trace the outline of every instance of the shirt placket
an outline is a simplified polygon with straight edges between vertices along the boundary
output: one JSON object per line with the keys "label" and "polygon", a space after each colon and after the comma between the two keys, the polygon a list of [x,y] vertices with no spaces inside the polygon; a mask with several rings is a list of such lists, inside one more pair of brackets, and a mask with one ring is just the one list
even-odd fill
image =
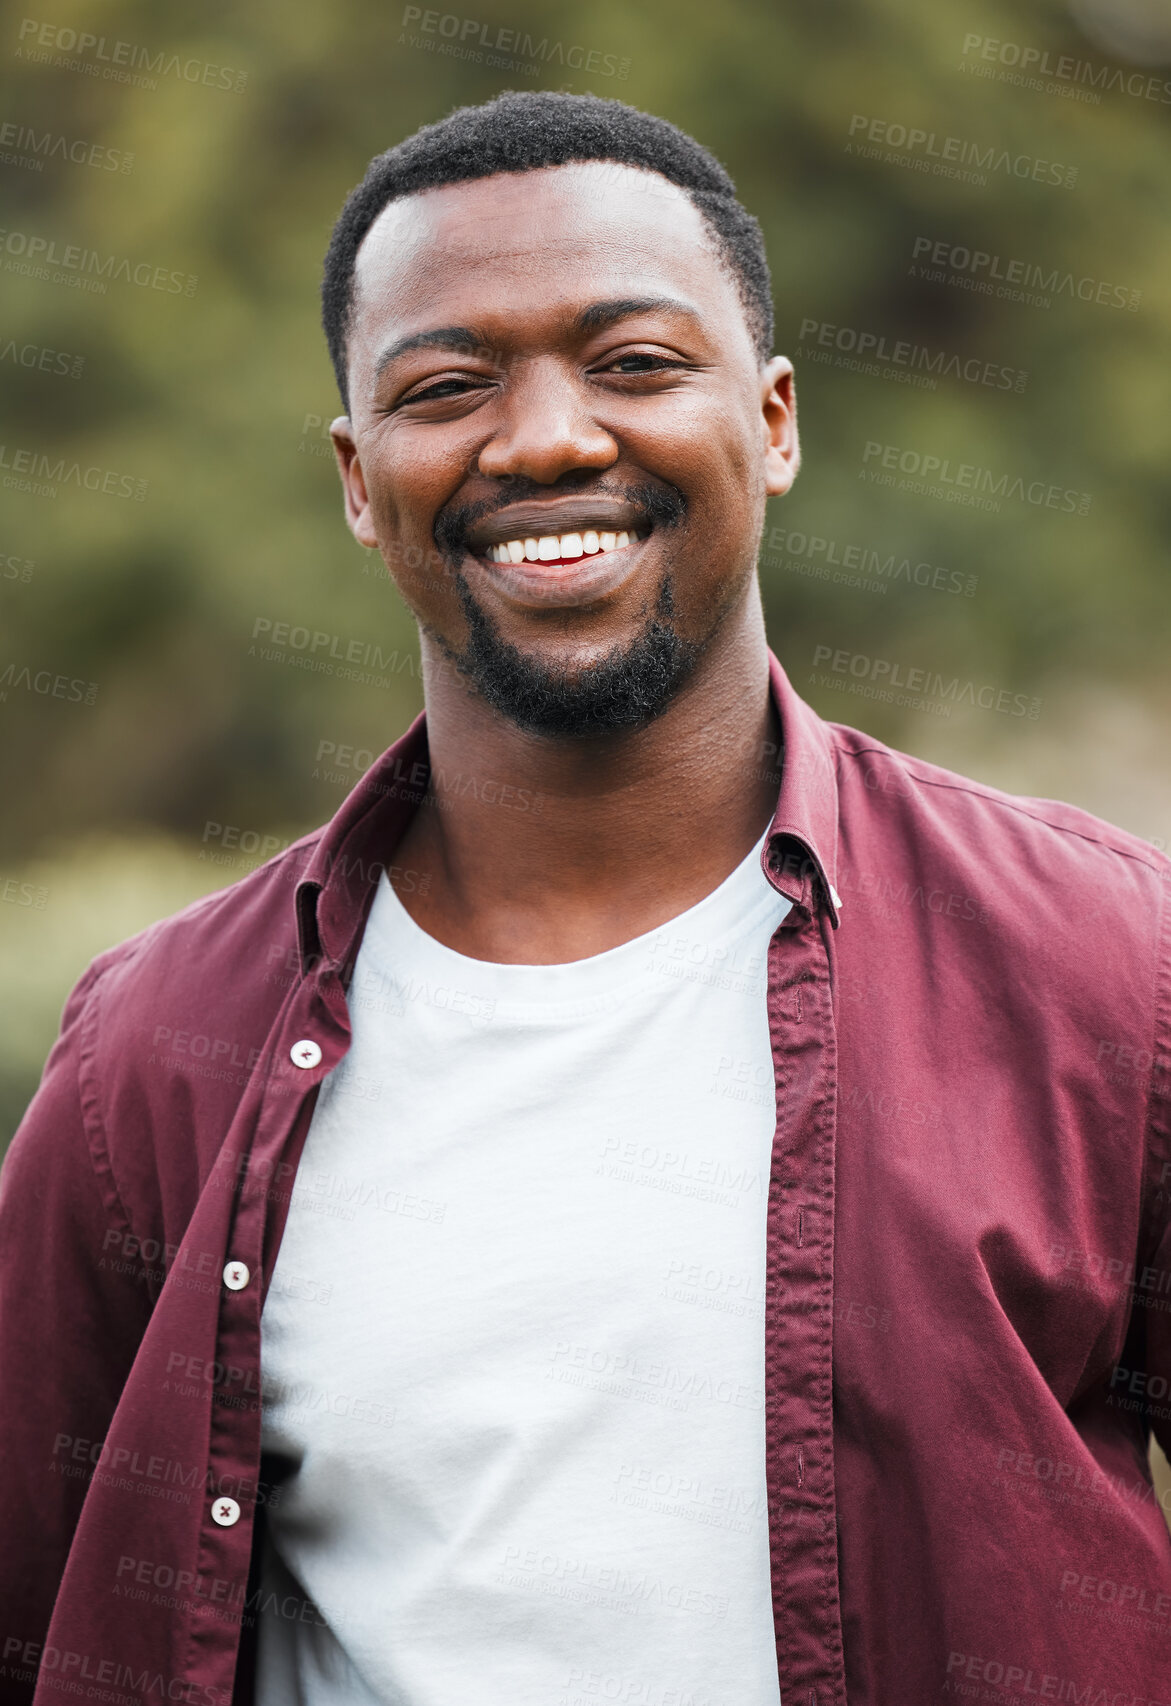
{"label": "shirt placket", "polygon": [[836,1034],[832,998],[828,918],[819,906],[817,881],[806,875],[799,899],[771,941],[769,953],[768,1014],[775,1075],[777,1117],[768,1198],[765,1329],[766,1457],[773,1601],[779,1676],[784,1706],[846,1706],[837,1558],[832,1391],[834,1181],[836,1109]]}
{"label": "shirt placket", "polygon": [[268,1072],[251,1143],[227,1163],[234,1172],[235,1206],[220,1283],[219,1312],[215,1352],[216,1376],[210,1408],[208,1472],[196,1566],[196,1596],[204,1602],[203,1613],[192,1620],[186,1676],[222,1689],[221,1700],[229,1701],[245,1605],[256,1506],[270,1500],[275,1490],[259,1484],[261,1426],[260,1347],[261,1313],[320,1082],[348,1051],[350,1037],[344,994],[335,972],[319,970],[300,979],[266,1047]]}

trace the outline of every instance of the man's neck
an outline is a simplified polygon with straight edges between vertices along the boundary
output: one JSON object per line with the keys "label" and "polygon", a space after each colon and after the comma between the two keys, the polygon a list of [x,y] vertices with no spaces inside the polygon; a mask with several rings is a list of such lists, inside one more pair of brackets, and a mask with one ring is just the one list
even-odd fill
{"label": "man's neck", "polygon": [[761,835],[775,806],[779,783],[780,726],[769,688],[767,645],[758,600],[753,597],[726,625],[668,709],[644,728],[583,740],[528,735],[494,711],[448,667],[433,668],[424,646],[427,722],[431,780],[395,854],[395,867],[429,874],[427,886],[394,884],[404,907],[426,933],[468,957],[504,963],[555,964],[595,955],[653,929],[698,903],[741,862]]}

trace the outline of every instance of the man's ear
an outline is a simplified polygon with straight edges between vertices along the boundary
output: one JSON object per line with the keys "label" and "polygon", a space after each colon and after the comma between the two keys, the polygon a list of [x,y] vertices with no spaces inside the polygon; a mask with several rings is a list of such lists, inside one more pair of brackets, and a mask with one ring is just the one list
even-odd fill
{"label": "man's ear", "polygon": [[350,419],[345,415],[332,420],[330,431],[343,488],[346,521],[355,538],[365,547],[376,548],[378,543],[372,521],[367,490]]}
{"label": "man's ear", "polygon": [[785,356],[774,356],[763,368],[761,374],[762,438],[765,458],[766,493],[770,497],[786,494],[792,485],[800,466],[800,451],[797,426],[794,372],[791,362]]}

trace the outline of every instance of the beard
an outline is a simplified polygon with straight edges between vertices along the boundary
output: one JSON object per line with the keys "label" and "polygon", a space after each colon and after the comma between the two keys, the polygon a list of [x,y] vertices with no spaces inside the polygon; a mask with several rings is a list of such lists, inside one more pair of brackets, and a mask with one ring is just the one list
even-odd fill
{"label": "beard", "polygon": [[[502,637],[474,595],[460,567],[465,527],[487,510],[485,505],[442,516],[435,530],[436,541],[447,560],[468,627],[467,643],[457,651],[432,629],[427,630],[456,669],[471,682],[489,704],[526,732],[562,737],[583,737],[644,726],[660,715],[686,681],[706,648],[702,642],[685,638],[677,631],[672,574],[666,574],[653,610],[634,637],[583,668],[572,670],[549,665],[521,650]],[[647,486],[628,489],[623,496],[641,507],[648,524],[663,528],[678,525],[686,512],[686,498],[674,488]]]}
{"label": "beard", "polygon": [[470,680],[490,705],[530,734],[586,736],[642,727],[664,711],[692,671],[704,648],[697,641],[684,639],[674,625],[675,610],[669,574],[664,581],[653,612],[635,638],[576,672],[554,668],[523,652],[500,636],[473,596],[465,578],[456,571],[456,586],[468,625],[468,641],[461,652],[454,651],[438,634],[434,637],[457,670]]}

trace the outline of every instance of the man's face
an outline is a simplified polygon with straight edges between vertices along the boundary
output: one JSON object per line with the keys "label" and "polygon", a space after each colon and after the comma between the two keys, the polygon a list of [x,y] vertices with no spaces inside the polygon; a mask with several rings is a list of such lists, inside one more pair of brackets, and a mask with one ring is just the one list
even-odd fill
{"label": "man's face", "polygon": [[348,372],[352,415],[333,423],[351,529],[364,545],[377,547],[428,639],[508,718],[534,732],[568,735],[643,724],[664,709],[751,589],[766,497],[787,491],[798,464],[791,367],[782,357],[760,367],[737,292],[696,209],[683,192],[658,175],[604,161],[473,180],[391,202],[359,250]]}

